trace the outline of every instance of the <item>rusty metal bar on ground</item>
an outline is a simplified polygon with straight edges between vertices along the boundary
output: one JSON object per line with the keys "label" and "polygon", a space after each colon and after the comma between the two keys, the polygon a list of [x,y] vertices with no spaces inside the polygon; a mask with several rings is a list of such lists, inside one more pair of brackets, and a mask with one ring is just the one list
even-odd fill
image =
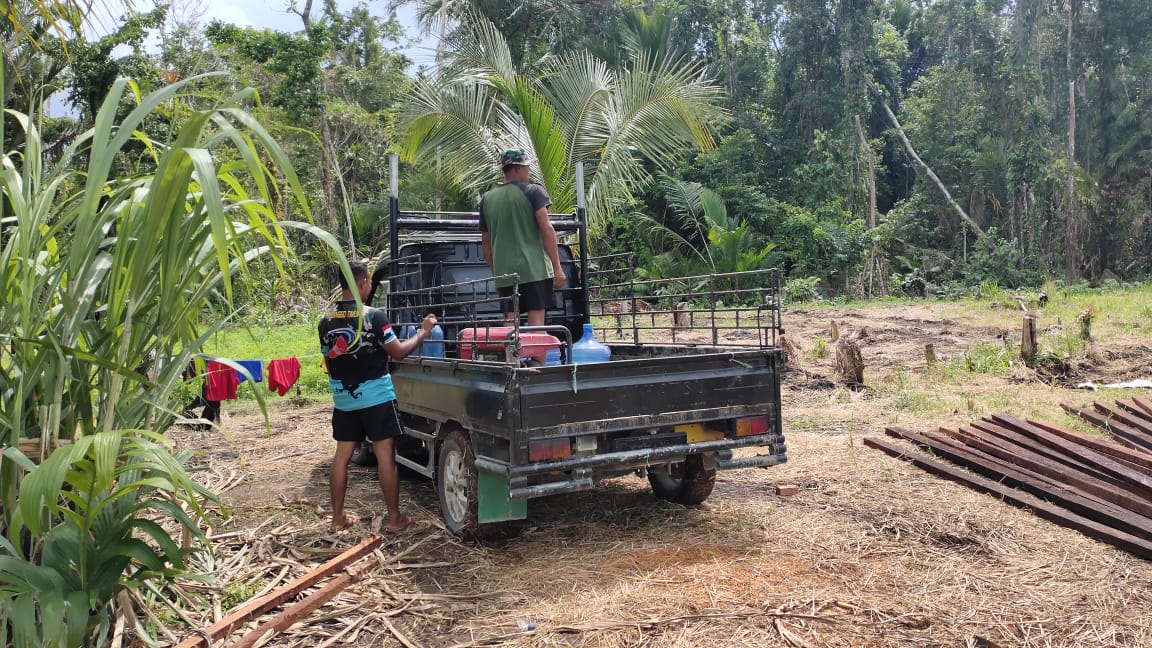
{"label": "rusty metal bar on ground", "polygon": [[304,618],[353,584],[361,580],[366,570],[349,571],[328,582],[301,600],[293,604],[246,634],[229,648],[251,648],[267,636],[278,634]]}
{"label": "rusty metal bar on ground", "polygon": [[[882,451],[894,457],[908,461],[926,471],[952,481],[957,482],[981,492],[993,495],[1009,504],[1029,510],[1039,517],[1078,531],[1085,535],[1112,545],[1146,559],[1152,559],[1152,542],[1120,531],[1109,526],[1081,516],[1039,498],[934,459],[922,453],[904,448],[880,439],[868,437],[862,441],[865,445]],[[888,428],[889,431],[900,428]]]}
{"label": "rusty metal bar on ground", "polygon": [[178,644],[175,648],[210,648],[211,642],[225,636],[235,628],[249,620],[281,604],[335,572],[362,558],[378,548],[383,539],[381,535],[376,535],[352,547],[329,561],[287,584],[257,599],[251,601],[231,611],[224,619],[205,628]]}

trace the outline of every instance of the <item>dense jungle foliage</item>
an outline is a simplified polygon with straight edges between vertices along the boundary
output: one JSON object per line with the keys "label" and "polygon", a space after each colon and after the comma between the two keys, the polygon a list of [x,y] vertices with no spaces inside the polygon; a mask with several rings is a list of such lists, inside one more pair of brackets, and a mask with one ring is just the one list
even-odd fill
{"label": "dense jungle foliage", "polygon": [[[861,296],[955,290],[989,281],[1013,288],[1053,277],[1067,281],[1145,278],[1151,270],[1152,115],[1144,88],[1152,72],[1152,6],[1142,1],[949,0],[640,2],[608,0],[417,2],[421,33],[396,21],[394,5],[325,1],[287,7],[300,21],[292,34],[209,21],[195,0],[130,12],[100,39],[79,37],[81,17],[74,11],[44,12],[29,0],[11,5],[42,46],[30,46],[24,31],[5,25],[6,107],[38,114],[49,93],[68,98],[69,116],[43,119],[48,154],[60,150],[85,129],[117,76],[132,76],[145,91],[207,71],[228,71],[231,75],[199,84],[196,95],[157,111],[144,126],[153,137],[176,130],[196,107],[251,85],[262,99],[253,112],[289,151],[321,224],[360,255],[380,252],[387,199],[386,153],[398,151],[407,163],[401,195],[405,208],[474,209],[479,193],[498,179],[491,161],[502,147],[529,148],[558,211],[572,209],[574,161],[585,161],[596,252],[631,252],[650,277],[781,264],[798,295]],[[312,267],[304,263],[300,281],[243,287],[252,302],[291,302]],[[403,52],[422,33],[440,44],[434,62],[414,65]],[[19,129],[6,130],[5,150],[21,146]],[[151,163],[142,156],[121,160],[126,169]]]}

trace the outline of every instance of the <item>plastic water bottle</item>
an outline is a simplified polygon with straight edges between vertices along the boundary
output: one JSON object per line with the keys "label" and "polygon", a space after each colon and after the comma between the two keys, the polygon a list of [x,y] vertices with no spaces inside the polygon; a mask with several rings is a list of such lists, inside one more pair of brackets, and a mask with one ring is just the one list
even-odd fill
{"label": "plastic water bottle", "polygon": [[[444,358],[444,333],[441,326],[437,323],[433,328],[425,340],[413,351],[412,355],[419,356],[440,358]],[[416,326],[412,325],[404,326],[401,339],[407,339],[415,335],[418,330]]]}
{"label": "plastic water bottle", "polygon": [[571,353],[573,363],[578,364],[605,362],[610,359],[611,349],[597,340],[594,335],[592,323],[585,323],[583,327],[583,335],[579,341],[573,344]]}
{"label": "plastic water bottle", "polygon": [[421,346],[421,354],[427,357],[444,358],[444,332],[441,326],[437,323],[431,330],[428,336]]}

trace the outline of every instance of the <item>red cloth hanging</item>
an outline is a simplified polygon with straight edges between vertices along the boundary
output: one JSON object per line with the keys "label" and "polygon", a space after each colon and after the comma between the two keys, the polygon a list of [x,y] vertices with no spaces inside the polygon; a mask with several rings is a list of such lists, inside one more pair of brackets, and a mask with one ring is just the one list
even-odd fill
{"label": "red cloth hanging", "polygon": [[291,357],[268,361],[267,380],[269,389],[283,396],[296,383],[299,378],[301,366],[297,357]]}
{"label": "red cloth hanging", "polygon": [[205,374],[205,399],[211,401],[231,400],[236,398],[239,381],[235,370],[226,364],[213,360],[208,363]]}

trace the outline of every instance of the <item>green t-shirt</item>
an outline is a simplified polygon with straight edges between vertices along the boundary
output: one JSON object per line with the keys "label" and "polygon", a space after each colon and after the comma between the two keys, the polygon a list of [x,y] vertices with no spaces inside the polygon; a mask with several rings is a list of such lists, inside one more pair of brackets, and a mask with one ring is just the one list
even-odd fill
{"label": "green t-shirt", "polygon": [[[535,216],[536,211],[550,205],[551,201],[544,188],[539,185],[512,182],[502,185],[487,192],[481,199],[479,214],[479,224],[481,231],[488,232],[492,250],[494,275],[518,273],[520,284],[547,279],[553,277],[551,262],[544,250]],[[506,287],[514,284],[511,280],[505,279],[496,281],[496,287]]]}

